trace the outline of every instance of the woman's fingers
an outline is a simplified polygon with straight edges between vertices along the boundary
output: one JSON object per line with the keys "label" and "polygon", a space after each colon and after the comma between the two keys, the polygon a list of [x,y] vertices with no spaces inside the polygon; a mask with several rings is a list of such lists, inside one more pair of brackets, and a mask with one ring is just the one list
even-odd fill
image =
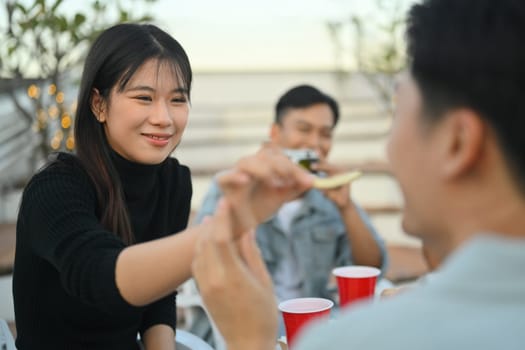
{"label": "woman's fingers", "polygon": [[[311,185],[312,179],[310,174],[303,169],[292,162],[277,148],[273,146],[263,147],[255,156],[245,157],[239,160],[232,172],[226,173],[220,180],[220,186],[231,185],[244,185],[249,179],[262,182],[269,187],[279,188],[290,187],[296,185],[307,187]],[[239,173],[244,175],[238,175]]]}
{"label": "woman's fingers", "polygon": [[[220,279],[224,277],[225,265],[231,265],[231,253],[227,254],[232,245],[233,237],[230,218],[230,210],[226,199],[222,198],[218,204],[215,212],[212,217],[206,217],[201,224],[203,229],[200,239],[197,245],[192,267],[195,274],[203,278],[212,270],[221,272],[219,274],[215,273],[213,275],[220,275]],[[217,276],[210,276],[214,278]]]}
{"label": "woman's fingers", "polygon": [[272,287],[272,282],[265,264],[260,251],[256,243],[255,237],[255,233],[256,232],[252,231],[247,233],[240,238],[239,247],[240,253],[248,268],[256,279],[263,283],[267,287]]}
{"label": "woman's fingers", "polygon": [[280,150],[272,146],[262,148],[256,155],[242,158],[232,170],[222,174],[218,178],[218,182],[221,189],[233,208],[234,225],[234,235],[238,235],[247,230],[253,228],[271,215],[285,202],[295,198],[312,186],[313,180],[311,175],[288,159]]}
{"label": "woman's fingers", "polygon": [[213,233],[209,228],[213,227],[212,220],[209,220],[207,224],[203,224],[203,231],[196,246],[194,258],[192,264],[192,271],[193,275],[197,281],[207,281],[207,284],[201,288],[201,293],[206,294],[208,293],[209,286],[217,285],[224,277],[224,271],[221,266],[219,256],[217,253],[211,238]]}
{"label": "woman's fingers", "polygon": [[[231,204],[224,198],[218,206],[214,215],[208,223],[204,232],[199,253],[195,256],[193,266],[194,276],[200,289],[203,301],[227,343],[236,344],[241,348],[246,349],[258,338],[268,349],[273,345],[277,330],[277,310],[271,284],[265,280],[265,275],[261,273],[259,265],[261,262],[256,259],[259,255],[254,244],[253,238],[246,234],[239,240],[235,241],[232,233]],[[246,322],[247,315],[255,322]],[[235,247],[236,241],[239,245],[239,251]]]}
{"label": "woman's fingers", "polygon": [[231,206],[225,198],[222,198],[219,202],[216,211],[213,224],[213,228],[214,232],[211,238],[214,244],[221,263],[226,270],[238,268],[240,260],[235,247],[235,246],[231,214]]}

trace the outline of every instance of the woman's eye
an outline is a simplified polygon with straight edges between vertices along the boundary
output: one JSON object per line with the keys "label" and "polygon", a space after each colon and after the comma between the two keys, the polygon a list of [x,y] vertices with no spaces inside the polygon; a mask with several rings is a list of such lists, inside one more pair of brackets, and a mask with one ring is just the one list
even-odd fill
{"label": "woman's eye", "polygon": [[138,97],[134,97],[137,99],[143,101],[150,101],[152,100],[150,96],[136,96]]}
{"label": "woman's eye", "polygon": [[177,103],[186,103],[187,101],[186,97],[177,97],[172,99],[172,102]]}

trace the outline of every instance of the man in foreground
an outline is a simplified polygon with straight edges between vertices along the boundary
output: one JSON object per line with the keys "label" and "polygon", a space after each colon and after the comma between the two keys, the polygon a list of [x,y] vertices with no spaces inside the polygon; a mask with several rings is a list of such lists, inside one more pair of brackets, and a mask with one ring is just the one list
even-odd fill
{"label": "man in foreground", "polygon": [[[403,228],[409,233],[419,237],[441,263],[429,281],[422,286],[380,303],[350,308],[334,322],[308,327],[294,350],[337,349],[523,349],[525,345],[525,276],[522,268],[525,263],[525,139],[522,134],[525,129],[525,47],[522,43],[525,33],[525,2],[512,0],[426,0],[410,9],[407,28],[409,71],[401,78],[396,90],[396,110],[388,147],[388,156],[404,196]],[[226,204],[216,213],[214,231],[204,236],[194,263],[193,270],[205,302],[229,346],[228,350],[245,349],[273,349],[276,319],[270,285],[253,242],[243,238],[240,251],[233,248],[229,220],[240,205],[227,197]],[[222,283],[212,276],[216,270],[229,277]]]}

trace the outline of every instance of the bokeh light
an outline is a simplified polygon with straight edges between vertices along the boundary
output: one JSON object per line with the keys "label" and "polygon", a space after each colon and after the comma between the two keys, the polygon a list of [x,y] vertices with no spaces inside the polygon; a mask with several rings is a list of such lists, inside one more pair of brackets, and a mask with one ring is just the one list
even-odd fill
{"label": "bokeh light", "polygon": [[56,105],[53,105],[49,107],[48,112],[50,118],[54,120],[57,119],[59,111]]}
{"label": "bokeh light", "polygon": [[57,90],[57,86],[54,84],[50,84],[52,85],[49,85],[48,89],[48,93],[49,95],[53,95],[55,94]]}
{"label": "bokeh light", "polygon": [[64,114],[62,117],[61,121],[61,125],[63,129],[67,129],[71,127],[72,121],[71,117],[67,114]]}
{"label": "bokeh light", "polygon": [[59,92],[58,94],[57,92],[56,98],[56,102],[60,104],[62,104],[64,101],[64,94],[63,92]]}
{"label": "bokeh light", "polygon": [[73,150],[75,146],[75,144],[74,137],[70,135],[67,139],[66,142],[66,148],[69,150]]}
{"label": "bokeh light", "polygon": [[39,97],[40,93],[40,89],[34,84],[33,84],[28,87],[27,93],[30,98],[35,99]]}

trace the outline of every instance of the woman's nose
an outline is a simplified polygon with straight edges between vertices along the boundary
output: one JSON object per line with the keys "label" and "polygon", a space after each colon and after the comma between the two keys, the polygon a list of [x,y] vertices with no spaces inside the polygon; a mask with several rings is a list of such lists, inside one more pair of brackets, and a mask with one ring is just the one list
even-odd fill
{"label": "woman's nose", "polygon": [[169,107],[166,103],[160,102],[156,105],[156,107],[150,117],[150,122],[155,125],[164,126],[162,127],[169,126],[172,122],[172,118]]}

